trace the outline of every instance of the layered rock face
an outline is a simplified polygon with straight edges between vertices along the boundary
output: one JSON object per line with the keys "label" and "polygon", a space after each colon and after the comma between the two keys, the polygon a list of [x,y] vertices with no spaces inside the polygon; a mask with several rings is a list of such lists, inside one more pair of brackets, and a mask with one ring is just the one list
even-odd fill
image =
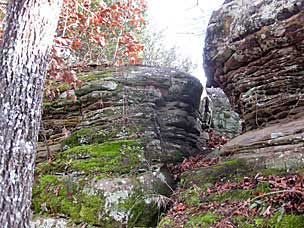
{"label": "layered rock face", "polygon": [[[85,83],[80,89],[76,90],[77,100],[75,104],[65,100],[65,92],[60,96],[64,99],[58,102],[44,104],[44,114],[43,121],[51,153],[59,151],[62,146],[62,136],[72,133],[76,136],[76,131],[90,128],[95,130],[88,134],[90,138],[82,138],[85,144],[119,138],[137,137],[147,140],[145,156],[147,160],[164,162],[181,160],[186,156],[197,153],[206,142],[200,138],[201,126],[199,109],[202,86],[197,79],[189,75],[169,69],[161,69],[149,67],[130,67],[113,70],[114,69],[84,73],[80,77]],[[45,158],[47,150],[42,139],[38,157]],[[69,147],[68,143],[63,147]]]}
{"label": "layered rock face", "polygon": [[[275,164],[277,158],[282,159],[277,164],[294,165],[293,161],[287,160],[289,156],[302,155],[304,148],[304,127],[300,127],[295,130],[299,120],[303,118],[304,100],[304,1],[296,0],[260,0],[256,1],[244,0],[235,0],[226,2],[219,10],[214,12],[208,27],[204,57],[205,63],[204,67],[206,71],[209,86],[218,86],[222,88],[229,98],[232,105],[244,121],[245,131],[263,128],[267,130],[257,130],[242,136],[241,144],[237,139],[231,142],[223,149],[225,153],[239,154],[237,156],[266,161],[266,165]],[[267,158],[272,158],[269,164]],[[256,134],[260,137],[252,137]],[[246,156],[241,153],[245,152]]]}
{"label": "layered rock face", "polygon": [[33,223],[33,227],[43,224],[63,224],[68,221],[77,224],[89,224],[101,227],[145,227],[154,226],[161,206],[157,204],[162,198],[172,193],[173,181],[166,167],[166,163],[181,161],[184,157],[198,153],[206,144],[206,139],[202,138],[203,132],[199,110],[202,87],[199,81],[195,77],[170,69],[163,69],[140,66],[133,66],[115,69],[92,70],[78,75],[85,83],[81,88],[75,91],[77,98],[76,102],[65,99],[66,93],[62,93],[62,100],[44,104],[43,122],[44,128],[41,132],[37,161],[35,186],[33,192],[33,207],[36,214],[41,214],[65,217],[67,221],[38,218]]}

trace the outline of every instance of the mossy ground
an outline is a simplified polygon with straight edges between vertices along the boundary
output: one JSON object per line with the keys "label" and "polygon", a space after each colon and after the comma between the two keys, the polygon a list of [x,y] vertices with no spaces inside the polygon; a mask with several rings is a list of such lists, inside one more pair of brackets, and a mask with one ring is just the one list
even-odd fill
{"label": "mossy ground", "polygon": [[[234,227],[243,228],[300,228],[304,227],[304,215],[283,215],[281,220],[279,222],[276,214],[272,219],[266,219],[262,217],[254,217],[236,216],[232,217],[232,222]],[[222,219],[223,217],[210,213],[204,214],[191,214],[187,220],[183,225],[177,224],[175,220],[167,217],[162,218],[161,222],[159,223],[158,228],[182,228],[180,227],[187,228],[196,228],[200,227],[205,228],[214,228],[216,223]]]}
{"label": "mossy ground", "polygon": [[271,218],[256,217],[234,216],[232,219],[233,223],[238,227],[243,228],[299,228],[304,227],[304,216],[302,215],[294,215],[288,214],[290,215],[284,215],[279,220],[279,213],[277,213]]}
{"label": "mossy ground", "polygon": [[166,228],[182,228],[180,227],[187,228],[195,228],[202,227],[206,228],[213,227],[213,224],[220,219],[220,216],[217,215],[211,212],[207,212],[209,213],[195,213],[191,214],[191,217],[190,217],[183,222],[183,224],[177,224],[175,220],[174,222],[174,219],[168,218],[166,217],[161,220],[157,227]]}
{"label": "mossy ground", "polygon": [[218,218],[219,216],[215,215],[217,214],[209,213],[199,214],[192,216],[186,224],[185,227],[207,227],[214,223]]}
{"label": "mossy ground", "polygon": [[[221,211],[211,209],[203,210],[199,209],[205,204],[213,204],[222,205],[224,210],[225,205],[240,202],[245,202],[249,199],[255,197],[257,192],[260,194],[268,194],[271,190],[269,183],[263,182],[259,182],[254,189],[232,189],[222,192],[223,191],[208,193],[210,187],[214,187],[214,184],[219,182],[223,184],[233,182],[240,183],[244,177],[253,177],[258,173],[261,175],[287,175],[286,170],[270,169],[256,170],[248,165],[244,160],[233,160],[229,161],[225,161],[211,167],[205,167],[187,171],[181,175],[181,179],[180,188],[176,197],[176,202],[185,205],[185,209],[180,212],[174,212],[176,217],[170,213],[163,216],[157,228],[178,228],[182,227],[189,228],[203,227],[210,228],[217,227],[215,225],[227,217],[222,214],[217,212]],[[304,215],[294,214],[286,214],[278,209],[272,217],[263,217],[262,215],[250,216],[240,216],[234,214],[229,218],[234,227],[245,228],[300,228],[304,227]],[[301,172],[299,169],[295,173]]]}

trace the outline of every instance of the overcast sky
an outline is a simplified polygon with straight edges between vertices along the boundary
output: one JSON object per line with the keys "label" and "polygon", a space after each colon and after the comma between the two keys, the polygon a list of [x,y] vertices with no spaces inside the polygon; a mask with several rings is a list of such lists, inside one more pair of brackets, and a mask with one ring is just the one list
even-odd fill
{"label": "overcast sky", "polygon": [[169,46],[174,44],[180,47],[183,55],[191,57],[192,61],[198,65],[198,68],[192,73],[204,82],[205,80],[202,68],[202,58],[204,35],[211,13],[222,4],[224,0],[147,0],[148,2],[150,23],[157,29],[166,29],[166,42]]}

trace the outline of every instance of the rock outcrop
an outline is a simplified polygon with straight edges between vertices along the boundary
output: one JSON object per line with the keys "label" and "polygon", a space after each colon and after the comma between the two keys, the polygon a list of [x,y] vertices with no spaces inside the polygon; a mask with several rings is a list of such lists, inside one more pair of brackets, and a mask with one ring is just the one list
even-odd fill
{"label": "rock outcrop", "polygon": [[[237,157],[245,157],[258,163],[272,166],[278,160],[277,164],[282,164],[286,167],[291,167],[303,163],[302,156],[304,149],[304,127],[297,126],[303,122],[304,98],[304,0],[261,0],[257,1],[243,0],[226,1],[220,9],[214,12],[208,26],[204,56],[204,64],[209,86],[221,87],[227,95],[232,105],[244,121],[244,128],[247,133],[233,140],[223,148],[223,152],[231,154]],[[294,158],[300,155],[298,162],[294,164]]]}
{"label": "rock outcrop", "polygon": [[203,116],[202,118],[204,127],[212,129],[218,134],[224,136],[228,138],[233,138],[241,133],[242,128],[241,125],[241,121],[239,115],[234,111],[232,109],[228,99],[224,92],[219,88],[207,88],[206,90],[207,96],[202,99],[202,110],[201,112]]}
{"label": "rock outcrop", "polygon": [[59,221],[39,218],[34,221],[33,227],[38,224],[63,224],[67,222],[77,224],[89,224],[101,227],[148,227],[156,225],[162,198],[171,194],[174,183],[166,167],[167,163],[181,161],[185,157],[199,153],[202,147],[206,147],[206,139],[202,138],[203,132],[199,110],[202,87],[197,79],[189,75],[171,69],[157,68],[141,66],[132,66],[115,69],[94,70],[80,73],[79,77],[85,81],[81,88],[76,90],[77,101],[73,102],[64,98],[68,94],[64,91],[61,96],[64,99],[50,103],[44,103],[43,116],[43,124],[44,128],[41,132],[37,161],[35,184],[33,191],[33,208],[36,214],[66,218]]}

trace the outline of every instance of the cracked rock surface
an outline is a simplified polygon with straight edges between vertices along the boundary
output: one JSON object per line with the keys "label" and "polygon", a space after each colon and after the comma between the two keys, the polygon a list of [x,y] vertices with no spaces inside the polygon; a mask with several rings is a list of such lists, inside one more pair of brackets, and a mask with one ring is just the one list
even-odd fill
{"label": "cracked rock surface", "polygon": [[[221,8],[213,13],[207,31],[206,44],[204,52],[205,68],[209,86],[221,87],[227,95],[232,105],[244,121],[244,128],[245,132],[251,131],[258,135],[267,134],[262,129],[275,129],[266,136],[272,143],[258,143],[253,147],[248,144],[236,144],[231,147],[232,142],[224,151],[236,155],[245,152],[253,157],[258,157],[263,160],[263,153],[267,154],[263,148],[267,147],[273,154],[274,158],[283,156],[270,135],[278,132],[276,140],[281,137],[285,137],[285,123],[293,122],[290,127],[294,126],[299,119],[303,119],[304,101],[304,0],[259,0],[255,1],[245,0],[234,0],[225,2]],[[289,134],[290,140],[281,140],[280,145],[288,146],[289,155],[303,151],[304,126],[295,134]],[[286,164],[289,164],[288,155],[286,155]]]}
{"label": "cracked rock surface", "polygon": [[181,161],[186,157],[199,153],[202,147],[206,146],[206,140],[200,136],[203,132],[199,108],[202,88],[199,80],[187,74],[167,68],[161,68],[142,66],[129,66],[129,67],[101,69],[89,69],[78,74],[79,78],[83,80],[84,84],[73,92],[77,97],[76,101],[69,100],[67,96],[72,94],[62,90],[61,99],[53,102],[44,102],[43,117],[44,130],[41,131],[37,156],[36,176],[33,192],[33,202],[34,218],[31,227],[36,227],[42,224],[45,227],[81,227],[81,224],[89,224],[93,227],[152,227],[156,225],[161,207],[158,203],[163,198],[170,196],[175,183],[165,164]]}

